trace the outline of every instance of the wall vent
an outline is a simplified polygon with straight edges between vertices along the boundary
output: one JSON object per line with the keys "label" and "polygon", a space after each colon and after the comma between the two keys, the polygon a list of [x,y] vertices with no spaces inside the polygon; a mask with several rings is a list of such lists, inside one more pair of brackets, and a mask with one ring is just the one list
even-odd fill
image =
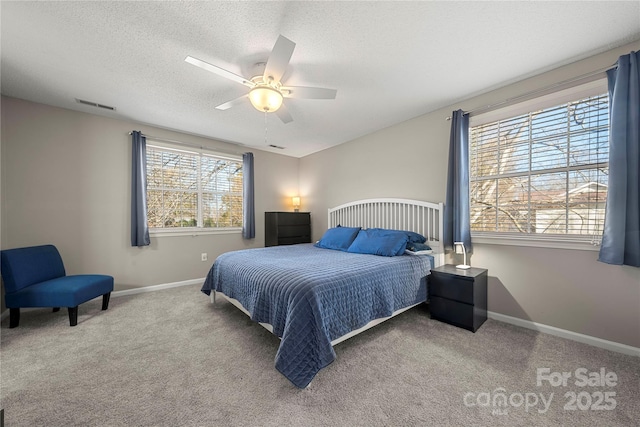
{"label": "wall vent", "polygon": [[76,102],[86,105],[90,106],[104,109],[112,111],[114,111],[117,109],[114,107],[110,106],[90,101],[80,99],[76,98]]}
{"label": "wall vent", "polygon": [[270,147],[278,149],[285,149],[285,147],[275,145],[271,144],[269,144],[269,148]]}

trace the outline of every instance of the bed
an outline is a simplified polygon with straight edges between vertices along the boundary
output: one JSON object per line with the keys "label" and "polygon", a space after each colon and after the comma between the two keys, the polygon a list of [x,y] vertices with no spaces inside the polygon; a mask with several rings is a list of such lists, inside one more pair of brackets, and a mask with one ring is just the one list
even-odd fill
{"label": "bed", "polygon": [[440,237],[442,226],[442,204],[402,199],[369,199],[345,204],[328,210],[328,230],[321,242],[330,231],[346,232],[349,228],[371,230],[398,230],[417,233],[425,237],[432,251],[394,256],[381,256],[323,248],[313,244],[304,244],[251,249],[230,252],[220,255],[211,268],[201,290],[215,301],[216,295],[221,295],[281,339],[275,362],[276,368],[297,387],[305,388],[320,370],[335,360],[334,345],[419,304],[427,300],[427,279],[430,269],[443,263],[444,255]]}

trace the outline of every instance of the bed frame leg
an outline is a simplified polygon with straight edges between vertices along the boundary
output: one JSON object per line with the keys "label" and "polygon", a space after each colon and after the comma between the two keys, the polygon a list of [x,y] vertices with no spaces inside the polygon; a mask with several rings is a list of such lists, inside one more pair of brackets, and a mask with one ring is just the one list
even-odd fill
{"label": "bed frame leg", "polygon": [[213,305],[216,301],[216,291],[214,290],[212,290],[210,294],[210,301]]}

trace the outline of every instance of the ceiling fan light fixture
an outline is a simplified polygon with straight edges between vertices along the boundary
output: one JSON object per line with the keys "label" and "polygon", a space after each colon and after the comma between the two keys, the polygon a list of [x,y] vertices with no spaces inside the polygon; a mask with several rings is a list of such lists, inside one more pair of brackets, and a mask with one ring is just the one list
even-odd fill
{"label": "ceiling fan light fixture", "polygon": [[249,99],[253,106],[258,110],[262,112],[275,112],[281,107],[283,100],[283,96],[281,92],[274,88],[264,85],[260,85],[253,88],[249,93]]}
{"label": "ceiling fan light fixture", "polygon": [[249,79],[217,66],[190,56],[185,57],[185,61],[202,69],[250,88],[249,93],[230,101],[225,102],[214,107],[219,110],[227,110],[248,97],[253,106],[260,112],[276,112],[279,119],[285,124],[290,123],[293,119],[283,104],[283,98],[314,99],[335,99],[337,90],[333,89],[310,87],[282,86],[282,79],[286,72],[296,44],[280,34],[266,62],[256,63],[254,69],[256,75]]}

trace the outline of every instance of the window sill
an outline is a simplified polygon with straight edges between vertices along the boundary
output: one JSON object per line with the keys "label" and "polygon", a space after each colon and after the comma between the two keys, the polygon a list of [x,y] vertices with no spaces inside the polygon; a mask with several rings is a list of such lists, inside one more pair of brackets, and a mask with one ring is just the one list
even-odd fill
{"label": "window sill", "polygon": [[529,235],[522,236],[505,233],[472,233],[472,242],[480,244],[491,244],[517,246],[578,250],[596,251],[600,251],[600,237],[597,244],[592,244],[592,237],[588,236],[582,237],[571,237],[564,235],[533,236]]}
{"label": "window sill", "polygon": [[202,235],[231,234],[239,234],[243,231],[241,227],[217,228],[201,228],[183,227],[185,228],[163,229],[150,229],[149,233],[151,237],[172,237],[187,236],[196,237]]}

